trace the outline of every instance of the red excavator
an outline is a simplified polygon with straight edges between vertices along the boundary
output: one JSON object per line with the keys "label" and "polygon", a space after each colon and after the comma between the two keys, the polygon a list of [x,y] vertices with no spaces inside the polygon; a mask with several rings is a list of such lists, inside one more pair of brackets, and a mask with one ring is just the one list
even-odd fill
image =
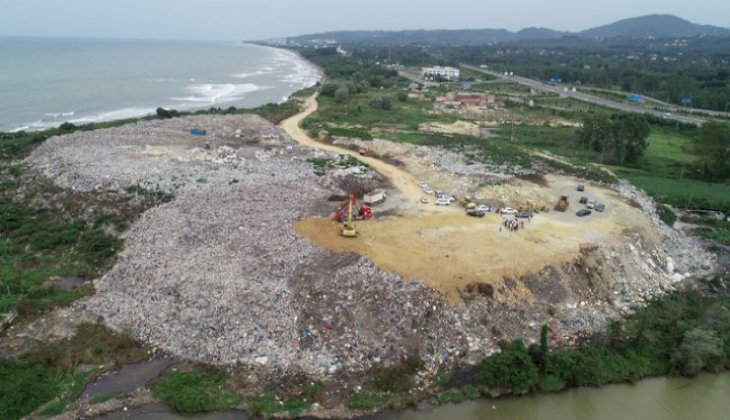
{"label": "red excavator", "polygon": [[352,210],[352,219],[370,220],[373,217],[371,208],[368,206],[363,204],[358,209],[355,194],[350,193],[348,199],[334,212],[330,216],[330,218],[339,222],[343,222],[347,220],[351,208]]}

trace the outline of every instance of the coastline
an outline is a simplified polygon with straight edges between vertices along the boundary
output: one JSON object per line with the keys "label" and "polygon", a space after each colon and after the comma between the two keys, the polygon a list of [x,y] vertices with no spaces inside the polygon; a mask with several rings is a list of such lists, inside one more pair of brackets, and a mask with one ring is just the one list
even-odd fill
{"label": "coastline", "polygon": [[[41,38],[25,39],[5,39],[11,52],[38,45],[41,51],[51,50],[66,62],[82,57],[96,57],[94,48],[103,48],[109,41],[114,48],[99,59],[108,66],[116,60],[124,63],[124,70],[133,69],[133,73],[120,83],[115,81],[116,73],[105,73],[90,84],[81,84],[80,78],[92,70],[86,70],[77,76],[66,76],[67,69],[62,65],[47,77],[32,81],[40,95],[23,93],[14,87],[2,85],[9,93],[0,104],[0,109],[7,109],[3,116],[0,132],[11,133],[21,131],[36,132],[57,127],[66,122],[77,125],[143,118],[154,114],[157,108],[194,112],[215,107],[255,108],[270,103],[283,103],[299,90],[315,85],[323,76],[322,69],[292,50],[254,44],[235,42],[174,42],[131,40],[62,40]],[[32,72],[24,71],[28,67],[37,67],[36,62],[42,60],[41,56],[11,56],[1,68],[21,86],[31,83]],[[152,52],[163,52],[170,48],[170,55],[183,59],[188,51],[191,56],[203,52],[199,60],[188,60],[186,65],[175,67],[165,65],[145,74],[144,68],[146,61],[138,61]],[[210,71],[204,63],[218,57],[223,59],[223,63]],[[51,88],[59,93],[49,100]],[[76,44],[80,45],[80,52],[71,51]],[[151,59],[153,65],[161,60]],[[257,52],[253,47],[266,49]]]}

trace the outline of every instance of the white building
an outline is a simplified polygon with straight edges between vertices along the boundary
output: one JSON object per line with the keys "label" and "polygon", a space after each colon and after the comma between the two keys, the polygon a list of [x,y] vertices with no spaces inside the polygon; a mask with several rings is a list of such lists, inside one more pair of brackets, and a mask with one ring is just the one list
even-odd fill
{"label": "white building", "polygon": [[423,68],[423,73],[424,79],[429,80],[435,80],[439,76],[444,79],[450,81],[458,81],[460,76],[460,72],[458,68],[448,67],[435,66],[431,67]]}

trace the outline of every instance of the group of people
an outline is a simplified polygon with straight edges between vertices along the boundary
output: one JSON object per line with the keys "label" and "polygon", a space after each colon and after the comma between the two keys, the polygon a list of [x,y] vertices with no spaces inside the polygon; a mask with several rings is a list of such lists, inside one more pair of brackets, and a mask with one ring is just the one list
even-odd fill
{"label": "group of people", "polygon": [[[520,229],[520,228],[524,229],[524,221],[520,221],[517,219],[508,219],[504,217],[502,219],[502,223],[504,227],[508,229],[510,232],[514,232]],[[500,232],[502,231],[502,227],[500,227]]]}

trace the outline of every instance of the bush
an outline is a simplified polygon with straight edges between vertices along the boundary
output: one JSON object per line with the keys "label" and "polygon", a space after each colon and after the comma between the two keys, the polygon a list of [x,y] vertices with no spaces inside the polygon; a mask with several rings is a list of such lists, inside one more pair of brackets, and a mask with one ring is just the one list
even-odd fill
{"label": "bush", "polygon": [[369,106],[376,109],[389,110],[393,107],[391,101],[388,97],[380,96],[372,97],[369,102]]}
{"label": "bush", "polygon": [[396,96],[397,100],[401,102],[406,102],[408,99],[408,95],[407,93],[403,91],[399,91]]}
{"label": "bush", "polygon": [[677,219],[676,215],[671,208],[665,205],[661,204],[657,206],[657,214],[662,221],[669,226],[673,226]]}
{"label": "bush", "polygon": [[505,388],[510,390],[514,393],[521,394],[529,392],[535,388],[539,382],[539,373],[522,341],[516,340],[511,344],[509,348],[482,361],[477,367],[476,379],[479,384],[487,386],[491,388]]}
{"label": "bush", "polygon": [[332,83],[326,83],[321,87],[320,92],[321,95],[327,97],[335,97],[336,92],[339,88],[339,85]]}
{"label": "bush", "polygon": [[173,372],[152,386],[152,393],[155,398],[161,399],[180,412],[201,412],[230,409],[239,404],[241,398],[226,387],[225,376],[222,372],[215,371],[213,372]]}
{"label": "bush", "polygon": [[378,394],[364,391],[356,394],[347,402],[347,408],[353,410],[372,410],[386,406],[391,401],[391,396],[388,394]]}
{"label": "bush", "polygon": [[349,89],[345,87],[339,87],[335,92],[334,96],[336,101],[341,103],[345,102],[349,99],[350,93]]}

